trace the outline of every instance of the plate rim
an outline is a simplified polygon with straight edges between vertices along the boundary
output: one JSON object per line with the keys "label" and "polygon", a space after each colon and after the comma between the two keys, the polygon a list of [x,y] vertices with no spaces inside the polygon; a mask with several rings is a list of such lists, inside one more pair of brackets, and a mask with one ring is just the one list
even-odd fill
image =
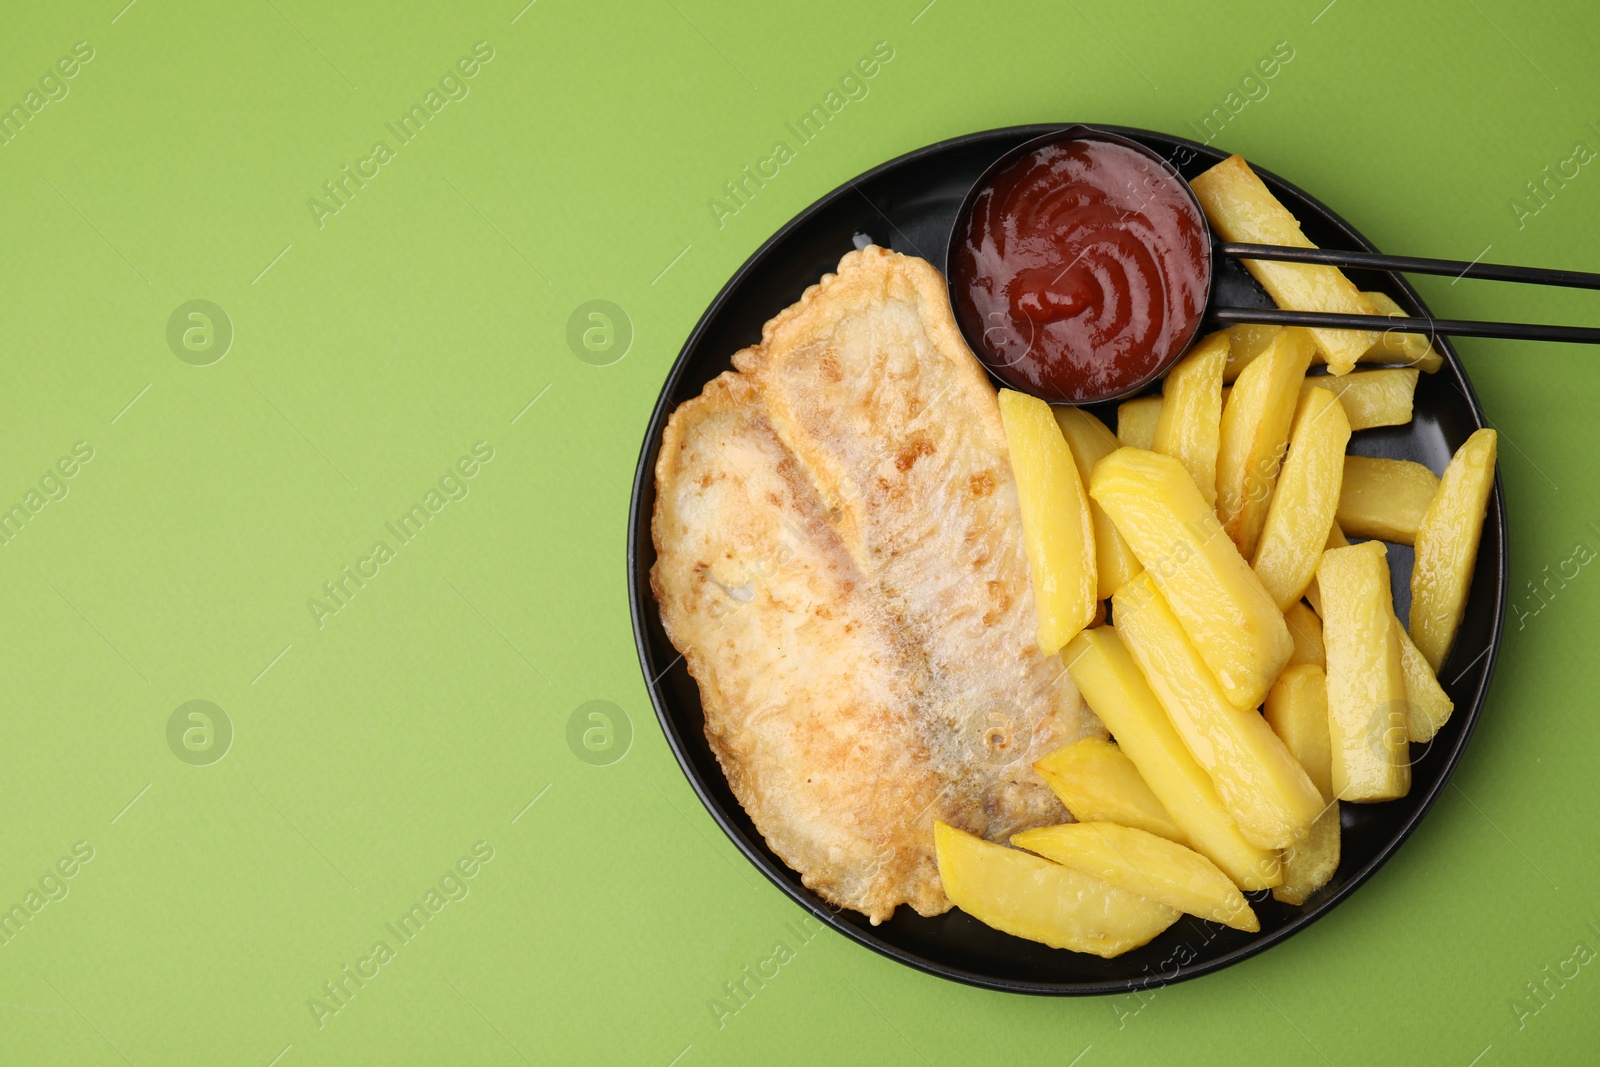
{"label": "plate rim", "polygon": [[[643,613],[655,610],[655,601],[639,580],[639,534],[650,530],[649,518],[640,516],[640,506],[652,481],[662,433],[672,410],[670,399],[689,364],[690,357],[735,290],[775,246],[839,198],[857,192],[859,184],[924,157],[999,138],[1040,136],[1080,124],[1127,136],[1154,136],[1205,155],[1220,149],[1162,131],[1100,123],[1069,121],[1018,125],[977,130],[918,147],[876,165],[826,192],[793,216],[750,253],[719,290],[686,337],[662,383],[643,436],[630,495],[625,566],[631,624],[637,658],[657,721],[678,765],[703,807],[745,859],[784,895],[830,929],[887,958],[934,976],[983,989],[1036,996],[1108,996],[1137,992],[1203,977],[1255,956],[1309,927],[1367,883],[1409,838],[1437,802],[1463,758],[1487,701],[1503,640],[1509,588],[1509,541],[1503,485],[1498,456],[1491,500],[1497,518],[1499,552],[1493,562],[1497,577],[1486,659],[1480,680],[1462,717],[1460,735],[1441,768],[1437,780],[1395,834],[1341,886],[1304,913],[1276,929],[1217,956],[1176,967],[1176,972],[1145,977],[1065,982],[998,978],[929,958],[873,937],[857,925],[837,919],[840,912],[769,868],[768,858],[752,849],[712,797],[687,752],[658,685],[676,660],[652,678],[653,663]],[[1346,220],[1316,197],[1264,167],[1251,163],[1251,168],[1303,198],[1346,235],[1358,250],[1380,251]],[[1489,425],[1465,367],[1448,338],[1435,340],[1478,429]],[[1403,273],[1379,271],[1425,316],[1432,313]]]}

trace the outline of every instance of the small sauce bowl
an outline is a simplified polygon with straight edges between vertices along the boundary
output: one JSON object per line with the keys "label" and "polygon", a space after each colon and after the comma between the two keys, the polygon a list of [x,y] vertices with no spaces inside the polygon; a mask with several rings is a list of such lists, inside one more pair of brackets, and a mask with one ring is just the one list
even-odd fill
{"label": "small sauce bowl", "polygon": [[1167,160],[1134,140],[1078,124],[1025,143],[1004,154],[984,171],[963,201],[949,240],[947,284],[957,323],[975,354],[1005,385],[1055,403],[1090,404],[1125,398],[1160,377],[1185,351],[1202,326],[1214,265],[1209,227],[1193,191]]}

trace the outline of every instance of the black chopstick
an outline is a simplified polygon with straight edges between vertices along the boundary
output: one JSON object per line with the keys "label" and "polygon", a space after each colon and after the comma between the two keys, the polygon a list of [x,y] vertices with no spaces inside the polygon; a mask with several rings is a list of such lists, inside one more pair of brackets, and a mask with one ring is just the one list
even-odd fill
{"label": "black chopstick", "polygon": [[[1447,260],[1328,249],[1224,242],[1219,245],[1222,253],[1240,258],[1312,263],[1336,266],[1451,276],[1472,279],[1506,281],[1600,290],[1600,274],[1566,270],[1492,264],[1470,261]],[[1483,334],[1478,336],[1504,336]]]}
{"label": "black chopstick", "polygon": [[1396,316],[1392,317],[1234,307],[1213,307],[1207,313],[1211,321],[1222,324],[1251,323],[1286,326],[1377,331],[1392,331],[1427,335],[1431,341],[1444,335],[1600,344],[1600,328]]}

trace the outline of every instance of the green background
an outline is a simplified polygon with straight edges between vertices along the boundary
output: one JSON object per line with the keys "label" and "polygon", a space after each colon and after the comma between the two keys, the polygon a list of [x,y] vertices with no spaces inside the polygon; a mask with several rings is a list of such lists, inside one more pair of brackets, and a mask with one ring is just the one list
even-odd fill
{"label": "green background", "polygon": [[[1501,443],[1511,530],[1514,605],[1491,700],[1459,773],[1416,837],[1364,889],[1307,932],[1242,966],[1149,996],[1067,1001],[990,994],[918,974],[823,931],[800,944],[797,909],[742,860],[694,799],[656,727],[631,641],[623,565],[630,480],[648,414],[680,343],[723,281],[779,224],[846,178],[915,147],[982,127],[1082,119],[1193,133],[1282,41],[1294,55],[1215,138],[1316,193],[1391,251],[1599,269],[1600,163],[1518,212],[1512,201],[1583,142],[1600,149],[1600,22],[1590,5],[1468,0],[1409,9],[1368,0],[1212,6],[1094,0],[1024,8],[951,0],[771,7],[688,0],[416,3],[102,1],[7,6],[0,35],[0,105],[19,103],[79,40],[95,54],[0,152],[0,509],[21,503],[77,441],[94,454],[0,550],[4,683],[0,909],[20,903],[79,841],[94,853],[0,950],[0,1060],[10,1063],[439,1063],[1036,1062],[1578,1062],[1600,1034],[1600,965],[1590,962],[1535,1001],[1524,988],[1600,942],[1593,708],[1600,581],[1589,569],[1536,599],[1527,584],[1600,540],[1593,351],[1470,339],[1459,344]],[[706,203],[882,40],[895,57],[746,207],[719,225]],[[1597,322],[1594,295],[1423,278],[1416,284],[1442,316]],[[196,367],[168,347],[168,317],[195,298],[221,306],[235,333],[224,359]],[[623,357],[599,367],[568,348],[568,317],[595,298],[621,306],[634,333]],[[196,698],[219,705],[235,733],[223,760],[194,766],[167,742],[173,710]],[[385,531],[481,440],[494,454],[409,545]],[[481,40],[494,54],[409,144],[385,130]],[[493,854],[406,946],[385,930],[481,841]],[[707,1002],[782,939],[796,951],[777,977],[720,1027]],[[338,1012],[318,1018],[306,1003],[383,938],[399,948]],[[382,138],[395,154],[321,226],[307,203]],[[395,553],[335,614],[316,619],[308,601],[384,539]],[[615,704],[609,752],[568,744],[568,719],[594,699]]]}

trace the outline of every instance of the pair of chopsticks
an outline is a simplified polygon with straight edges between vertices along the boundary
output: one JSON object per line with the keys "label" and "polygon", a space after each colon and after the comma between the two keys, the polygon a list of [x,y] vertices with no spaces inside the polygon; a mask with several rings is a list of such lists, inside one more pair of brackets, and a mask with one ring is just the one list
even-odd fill
{"label": "pair of chopsticks", "polygon": [[[1209,318],[1218,323],[1252,323],[1319,328],[1393,331],[1428,335],[1430,342],[1443,335],[1600,344],[1600,328],[1537,324],[1294,311],[1271,309],[1221,307],[1210,309]],[[1414,273],[1600,290],[1600,274],[1573,271],[1300,247],[1223,242],[1218,247],[1223,254],[1243,259],[1271,260]]]}

